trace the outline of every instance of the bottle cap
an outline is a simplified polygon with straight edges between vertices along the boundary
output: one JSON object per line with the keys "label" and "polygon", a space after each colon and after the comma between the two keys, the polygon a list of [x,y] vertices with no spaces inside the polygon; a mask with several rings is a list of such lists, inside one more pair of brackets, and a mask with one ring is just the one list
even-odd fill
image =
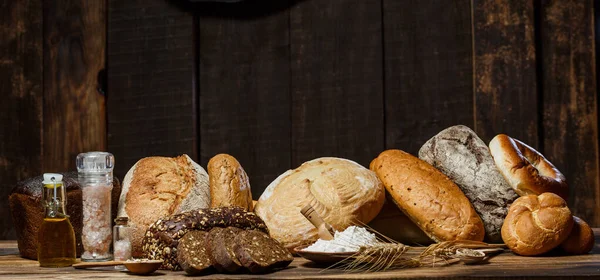
{"label": "bottle cap", "polygon": [[76,161],[77,169],[79,173],[95,173],[97,174],[112,173],[114,166],[114,157],[111,153],[105,152],[88,152],[86,153],[81,153],[77,156]]}
{"label": "bottle cap", "polygon": [[43,182],[41,182],[45,185],[50,184],[57,184],[62,182],[63,176],[62,174],[52,173],[44,173],[43,176]]}
{"label": "bottle cap", "polygon": [[113,221],[118,225],[126,225],[128,221],[128,217],[127,217],[121,216],[123,217],[118,217]]}

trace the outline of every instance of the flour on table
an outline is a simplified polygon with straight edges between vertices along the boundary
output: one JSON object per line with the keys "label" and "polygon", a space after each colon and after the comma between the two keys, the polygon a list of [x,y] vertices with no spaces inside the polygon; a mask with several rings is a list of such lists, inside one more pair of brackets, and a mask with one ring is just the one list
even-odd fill
{"label": "flour on table", "polygon": [[335,231],[334,240],[324,240],[320,239],[310,246],[301,251],[322,252],[357,252],[361,246],[369,246],[374,245],[378,242],[375,234],[369,232],[364,228],[355,226],[351,226],[342,232]]}

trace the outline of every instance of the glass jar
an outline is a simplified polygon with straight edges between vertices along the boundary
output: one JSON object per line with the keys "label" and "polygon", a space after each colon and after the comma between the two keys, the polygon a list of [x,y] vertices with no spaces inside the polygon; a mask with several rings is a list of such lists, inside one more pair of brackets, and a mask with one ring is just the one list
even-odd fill
{"label": "glass jar", "polygon": [[115,221],[115,225],[113,228],[113,255],[115,261],[125,261],[131,258],[131,250],[130,233],[130,229],[128,225],[128,217],[118,217]]}
{"label": "glass jar", "polygon": [[110,248],[112,241],[111,206],[111,196],[113,179],[114,157],[112,154],[104,152],[88,152],[77,155],[76,163],[78,172],[78,179],[82,189],[83,219],[82,240],[84,251],[81,257],[81,261],[106,261],[111,259]]}

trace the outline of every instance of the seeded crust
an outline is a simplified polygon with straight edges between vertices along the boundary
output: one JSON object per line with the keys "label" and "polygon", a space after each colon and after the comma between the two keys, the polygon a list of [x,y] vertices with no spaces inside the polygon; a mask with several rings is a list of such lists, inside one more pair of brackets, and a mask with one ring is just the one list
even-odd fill
{"label": "seeded crust", "polygon": [[232,227],[224,228],[216,227],[211,229],[206,240],[206,246],[210,260],[215,268],[220,272],[227,272],[234,273],[240,270],[242,266],[237,256],[233,250],[235,236],[239,234],[242,230],[238,228]]}
{"label": "seeded crust", "polygon": [[255,230],[246,230],[237,235],[234,240],[234,250],[242,265],[248,269],[252,273],[261,273],[273,269],[286,267],[293,261],[293,257],[290,252],[277,241],[263,232]]}
{"label": "seeded crust", "polygon": [[155,260],[160,259],[164,261],[160,269],[181,270],[181,268],[177,262],[177,246],[179,241],[185,234],[191,230],[209,230],[215,227],[227,227],[231,226],[243,229],[256,229],[268,233],[267,225],[253,212],[248,212],[239,207],[221,207],[223,208],[200,209],[182,213],[163,218],[150,225],[143,240],[143,245],[144,257]]}
{"label": "seeded crust", "polygon": [[208,274],[212,269],[212,263],[206,248],[206,240],[209,234],[205,231],[190,231],[181,238],[177,247],[177,259],[179,264],[186,273],[190,275],[195,275]]}

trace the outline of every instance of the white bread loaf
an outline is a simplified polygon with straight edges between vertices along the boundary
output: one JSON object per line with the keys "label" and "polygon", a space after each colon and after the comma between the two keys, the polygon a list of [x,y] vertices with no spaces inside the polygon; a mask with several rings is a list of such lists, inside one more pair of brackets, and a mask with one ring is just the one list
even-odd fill
{"label": "white bread loaf", "polygon": [[255,211],[266,223],[270,231],[271,236],[280,242],[289,249],[316,241],[318,237],[317,230],[299,211],[305,206],[310,204],[325,221],[337,230],[343,230],[352,224],[369,222],[379,213],[383,205],[385,197],[384,187],[373,172],[350,160],[330,157],[316,159],[306,162],[296,169],[287,171],[274,180],[266,189],[259,199],[255,207]]}
{"label": "white bread loaf", "polygon": [[167,157],[149,157],[141,159],[129,170],[124,179],[122,192],[119,201],[118,216],[124,216],[129,218],[129,225],[132,229],[131,233],[132,253],[134,257],[142,257],[142,239],[149,225],[164,217],[174,214],[210,206],[210,191],[208,175],[205,170],[186,155],[173,158]]}

